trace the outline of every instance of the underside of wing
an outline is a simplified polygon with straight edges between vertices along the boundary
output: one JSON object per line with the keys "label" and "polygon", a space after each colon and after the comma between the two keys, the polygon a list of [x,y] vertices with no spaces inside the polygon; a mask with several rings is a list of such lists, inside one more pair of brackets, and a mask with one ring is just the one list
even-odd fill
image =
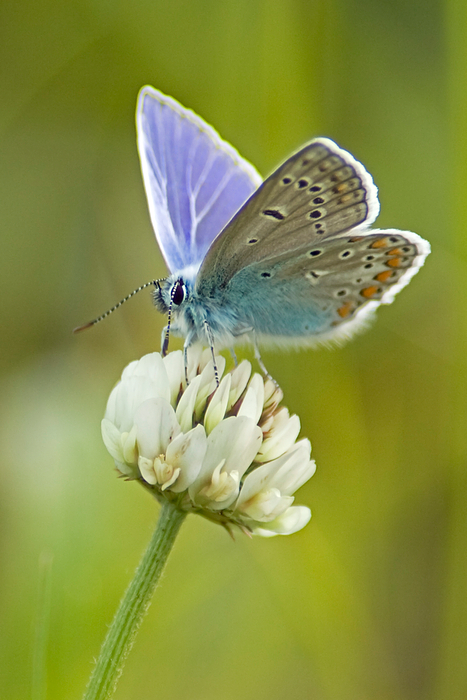
{"label": "underside of wing", "polygon": [[290,255],[305,247],[360,227],[366,227],[374,221],[379,211],[377,190],[370,175],[359,162],[329,139],[316,139],[293,155],[272,174],[250,198],[211,245],[199,273],[197,288],[201,293],[210,294],[218,284],[226,285],[238,271],[251,264],[265,260],[274,255]]}
{"label": "underside of wing", "polygon": [[218,295],[224,302],[233,305],[239,318],[252,326],[259,337],[280,344],[289,342],[304,344],[344,339],[363,326],[379,305],[392,302],[396,293],[405,286],[422,265],[430,249],[428,243],[414,233],[391,229],[347,234],[310,245],[291,255],[285,253],[272,256],[265,260],[247,266],[234,275],[223,292],[219,290]]}
{"label": "underside of wing", "polygon": [[145,188],[152,222],[160,248],[170,271],[174,272],[190,266],[198,266],[204,257],[212,241],[261,183],[261,178],[252,165],[242,158],[232,146],[220,138],[216,131],[190,110],[185,109],[175,100],[146,85],[139,94],[136,119],[137,123],[138,146]]}

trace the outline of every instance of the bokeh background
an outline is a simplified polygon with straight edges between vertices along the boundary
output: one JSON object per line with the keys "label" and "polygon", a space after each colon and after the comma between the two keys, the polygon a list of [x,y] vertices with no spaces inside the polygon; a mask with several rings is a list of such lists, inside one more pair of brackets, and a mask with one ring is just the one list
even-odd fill
{"label": "bokeh background", "polygon": [[312,507],[313,521],[304,531],[289,538],[231,540],[222,529],[193,516],[185,523],[154,602],[127,663],[115,698],[293,700],[454,700],[467,697],[467,523],[466,490],[467,305],[466,301],[467,191],[467,6],[464,0],[248,0],[115,0],[3,0],[0,6],[1,280],[0,548],[0,689],[8,700],[80,698],[108,624],[154,527],[158,507],[138,485],[118,480],[100,438],[100,423],[109,391],[126,363],[158,348],[162,322],[145,292],[91,332],[72,337],[71,329],[107,309],[135,287],[165,272],[149,221],[135,144],[134,111],[138,89],[148,82],[198,112],[265,175],[296,147],[317,134],[331,137],[362,160],[379,185],[382,211],[377,225],[413,229],[431,242],[433,251],[424,268],[392,306],[380,310],[375,326],[343,349],[263,354],[267,366],[283,387],[286,404],[302,418],[302,434],[311,438],[319,470],[296,499]]}

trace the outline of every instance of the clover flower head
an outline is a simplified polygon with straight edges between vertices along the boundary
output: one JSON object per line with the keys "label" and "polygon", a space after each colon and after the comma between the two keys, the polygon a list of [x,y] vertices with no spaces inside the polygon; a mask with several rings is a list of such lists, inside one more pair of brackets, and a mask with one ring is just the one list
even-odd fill
{"label": "clover flower head", "polygon": [[186,382],[182,351],[173,352],[163,358],[157,353],[148,354],[125,367],[120,380],[110,395],[102,425],[103,440],[120,473],[127,478],[138,480],[159,500],[168,499],[184,510],[198,513],[224,525],[230,532],[235,525],[246,533],[267,536],[293,533],[304,527],[312,516],[306,506],[295,506],[293,493],[313,475],[316,463],[310,459],[311,445],[307,439],[297,441],[300,425],[298,416],[290,416],[286,408],[279,406],[283,393],[272,380],[252,373],[251,364],[246,360],[225,375],[225,360],[221,355],[215,358],[220,381],[218,386],[210,351],[191,348],[188,357],[188,386]]}

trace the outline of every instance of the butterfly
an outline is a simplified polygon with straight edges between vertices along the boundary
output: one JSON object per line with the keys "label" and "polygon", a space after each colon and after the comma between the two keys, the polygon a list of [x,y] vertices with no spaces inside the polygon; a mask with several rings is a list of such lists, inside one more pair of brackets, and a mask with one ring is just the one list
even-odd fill
{"label": "butterfly", "polygon": [[143,87],[138,97],[136,120],[138,148],[152,225],[161,251],[170,273],[166,279],[155,281],[154,302],[159,311],[169,316],[163,334],[162,353],[168,352],[169,331],[185,338],[185,351],[196,342],[209,346],[213,352],[245,340],[253,344],[258,361],[264,371],[257,344],[299,346],[346,339],[368,323],[378,306],[390,303],[419,269],[430,251],[429,243],[413,232],[391,229],[369,229],[379,213],[377,189],[363,165],[328,138],[313,139],[292,155],[263,182],[256,169],[196,114],[150,86]]}
{"label": "butterfly", "polygon": [[256,169],[200,117],[148,85],[139,92],[136,120],[139,155],[152,224],[170,275],[157,283],[154,298],[156,308],[170,316],[170,331],[185,338],[185,349],[197,341],[215,348],[232,347],[239,341],[280,345],[309,345],[319,342],[346,339],[368,322],[378,305],[390,303],[423,264],[431,246],[415,233],[393,229],[369,229],[380,211],[377,190],[369,173],[352,155],[327,138],[314,139],[295,152],[263,182]]}

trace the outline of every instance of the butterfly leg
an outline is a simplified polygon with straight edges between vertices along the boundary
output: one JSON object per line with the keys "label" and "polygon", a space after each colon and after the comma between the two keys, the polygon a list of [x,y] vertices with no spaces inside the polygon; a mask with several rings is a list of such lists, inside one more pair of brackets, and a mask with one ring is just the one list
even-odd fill
{"label": "butterfly leg", "polygon": [[262,360],[255,336],[253,342],[254,351],[254,355],[257,362],[264,377],[270,379],[275,385],[277,387],[279,386],[277,381],[270,375]]}
{"label": "butterfly leg", "polygon": [[184,363],[185,379],[187,387],[189,385],[188,370],[188,349],[189,345],[185,342],[184,349]]}
{"label": "butterfly leg", "polygon": [[167,355],[169,340],[169,326],[165,326],[162,331],[161,338],[161,354],[163,358]]}
{"label": "butterfly leg", "polygon": [[228,349],[230,350],[229,351],[233,360],[235,368],[236,367],[238,367],[238,361],[237,356],[233,347],[232,347]]}
{"label": "butterfly leg", "polygon": [[214,373],[217,388],[219,385],[219,375],[217,366],[216,362],[214,344],[214,337],[211,329],[209,325],[205,319],[204,322],[204,327],[207,338],[210,346],[213,363]]}

